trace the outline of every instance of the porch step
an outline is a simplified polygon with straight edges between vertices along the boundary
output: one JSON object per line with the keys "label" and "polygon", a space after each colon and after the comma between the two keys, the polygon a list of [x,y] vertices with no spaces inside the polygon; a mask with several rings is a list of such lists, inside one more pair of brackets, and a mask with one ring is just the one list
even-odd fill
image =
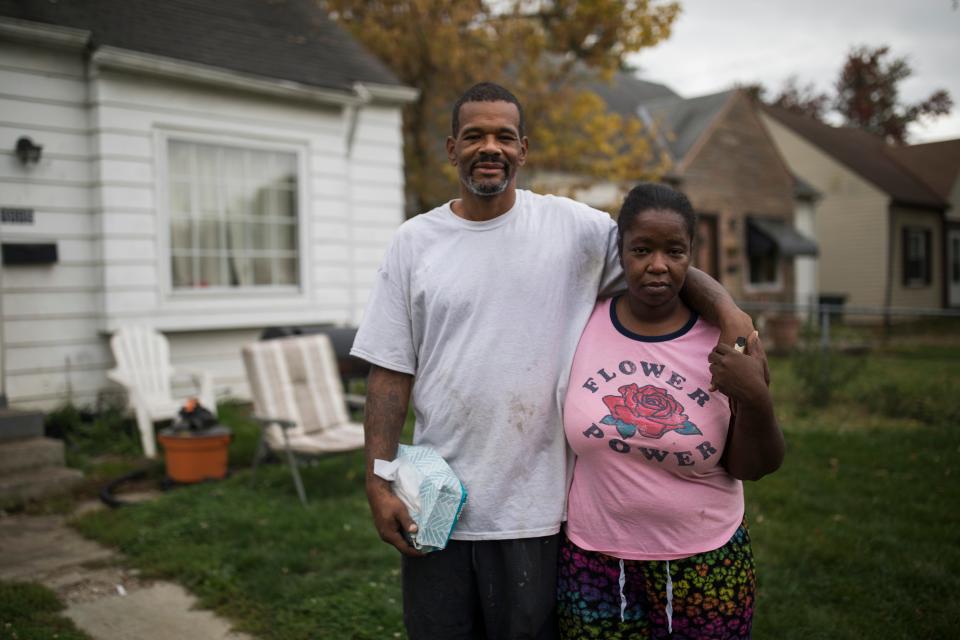
{"label": "porch step", "polygon": [[36,411],[28,411],[5,408],[1,408],[0,413],[0,442],[10,440],[39,437],[44,436],[44,416],[42,412]]}
{"label": "porch step", "polygon": [[29,500],[48,497],[70,491],[84,479],[82,472],[64,467],[64,441],[44,437],[44,416],[42,412],[2,408],[0,412],[0,510],[20,505]]}
{"label": "porch step", "polygon": [[0,476],[3,476],[44,467],[64,466],[64,441],[43,437],[35,437],[18,440],[0,441]]}
{"label": "porch step", "polygon": [[29,500],[41,498],[68,492],[80,483],[84,475],[78,470],[61,467],[45,467],[28,471],[19,472],[11,475],[0,476],[0,508],[6,508],[24,503]]}

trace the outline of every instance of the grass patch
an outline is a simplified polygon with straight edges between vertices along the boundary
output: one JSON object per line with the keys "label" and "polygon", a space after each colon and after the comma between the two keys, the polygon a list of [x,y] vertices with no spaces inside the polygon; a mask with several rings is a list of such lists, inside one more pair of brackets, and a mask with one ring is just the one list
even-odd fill
{"label": "grass patch", "polygon": [[[64,441],[66,465],[81,470],[84,474],[84,480],[69,493],[32,501],[11,510],[31,514],[68,514],[83,500],[95,500],[103,488],[110,482],[134,472],[143,472],[140,477],[123,482],[122,492],[158,489],[161,485],[166,474],[163,458],[163,447],[158,444],[158,458],[153,460],[144,457],[141,449],[138,429],[134,420],[125,410],[116,406],[106,406],[96,409],[90,406],[78,407],[67,403],[48,413],[45,419],[45,436]],[[231,471],[239,471],[251,465],[259,438],[259,426],[250,417],[250,403],[229,400],[218,404],[218,421],[231,427],[233,435],[230,447],[228,464]],[[154,426],[157,433],[168,423],[159,422]]]}
{"label": "grass patch", "polygon": [[76,628],[72,621],[59,614],[65,607],[53,592],[39,584],[19,582],[0,581],[0,640],[91,640],[88,635]]}
{"label": "grass patch", "polygon": [[[288,467],[282,464],[262,465],[253,479],[247,467],[252,462],[260,431],[245,404],[220,405],[218,418],[234,431],[229,453],[232,476],[224,481],[179,488],[154,501],[117,510],[94,513],[74,523],[82,533],[124,551],[147,576],[174,579],[198,596],[201,604],[231,619],[239,628],[260,638],[293,640],[319,638],[381,639],[403,635],[398,553],[380,541],[370,519],[364,488],[364,459],[362,451],[327,456],[300,468],[309,501],[306,509],[299,503]],[[413,417],[409,415],[402,441],[411,441]]]}
{"label": "grass patch", "polygon": [[960,504],[957,457],[960,452],[960,398],[947,387],[960,375],[960,362],[949,345],[937,352],[925,344],[909,348],[901,346],[866,356],[831,355],[850,376],[836,384],[831,404],[817,408],[806,401],[809,371],[798,374],[798,358],[772,358],[773,390],[779,419],[787,437],[788,450],[783,469],[759,482],[745,484],[747,508],[757,561],[760,584],[754,636],[758,638],[902,639],[951,637],[960,622],[960,606],[944,600],[943,595],[960,587],[960,514],[944,505]]}
{"label": "grass patch", "polygon": [[[813,408],[801,396],[804,385],[789,357],[771,358],[778,415],[789,443],[786,461],[780,472],[746,487],[747,508],[760,579],[754,638],[765,639],[951,638],[960,624],[960,607],[948,595],[960,589],[960,515],[952,506],[960,503],[960,430],[952,412],[957,405],[946,386],[960,377],[960,359],[933,354],[923,348],[918,352],[881,352],[851,360],[859,370],[849,383],[838,387],[829,406]],[[308,509],[300,507],[287,469],[277,464],[261,468],[256,483],[242,470],[226,481],[176,490],[151,503],[87,516],[76,524],[84,533],[120,548],[145,573],[177,580],[242,629],[262,639],[350,638],[355,639],[403,637],[398,554],[379,541],[370,521],[363,488],[363,456],[358,452],[328,457],[302,471],[310,500]],[[221,411],[221,419],[235,428],[231,459],[247,465],[255,447],[256,427],[239,406],[234,413]],[[904,399],[902,410],[887,404],[893,396],[923,400],[922,410]]]}
{"label": "grass patch", "polygon": [[230,427],[233,435],[228,454],[228,464],[231,469],[238,469],[250,466],[256,452],[260,431],[258,424],[251,417],[251,408],[249,404],[238,402],[226,402],[218,405],[218,421]]}
{"label": "grass patch", "polygon": [[176,579],[199,597],[202,605],[232,618],[242,629],[264,639],[351,638],[384,638],[402,630],[397,553],[379,541],[369,518],[364,490],[362,452],[326,458],[301,471],[308,490],[309,506],[304,509],[298,502],[288,470],[279,464],[261,468],[254,484],[247,471],[226,481],[179,489],[156,501],[116,511],[91,514],[76,523],[82,532],[126,552],[147,575]]}
{"label": "grass patch", "polygon": [[781,471],[745,488],[760,581],[755,632],[757,638],[901,639],[950,637],[960,621],[960,606],[943,598],[960,587],[960,515],[945,506],[960,504],[957,457],[960,452],[960,436],[955,428],[942,425],[928,426],[909,421],[882,420],[860,429],[826,424],[817,429],[787,431],[788,455]]}
{"label": "grass patch", "polygon": [[45,434],[49,437],[58,438],[65,442],[66,453],[69,465],[86,470],[91,463],[91,459],[106,455],[129,457],[139,456],[141,451],[138,431],[133,420],[127,417],[120,406],[107,406],[99,410],[67,404],[59,407],[46,415],[45,422]]}
{"label": "grass patch", "polygon": [[793,375],[799,380],[798,398],[804,406],[821,408],[829,405],[835,395],[856,379],[862,370],[861,363],[856,359],[831,350],[822,350],[816,346],[809,345],[794,352],[790,358]]}

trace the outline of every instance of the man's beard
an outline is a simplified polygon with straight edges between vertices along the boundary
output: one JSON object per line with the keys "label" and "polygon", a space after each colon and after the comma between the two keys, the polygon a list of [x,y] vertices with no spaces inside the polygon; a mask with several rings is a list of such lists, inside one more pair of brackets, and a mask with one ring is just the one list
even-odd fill
{"label": "man's beard", "polygon": [[[461,174],[460,180],[463,185],[473,194],[480,197],[492,197],[503,193],[509,185],[511,178],[511,166],[507,161],[500,159],[492,159],[481,156],[477,161],[471,164],[470,171],[465,175]],[[480,162],[498,162],[503,166],[504,178],[500,182],[494,183],[479,183],[472,178],[473,167]]]}
{"label": "man's beard", "polygon": [[498,183],[478,183],[473,180],[471,176],[465,176],[461,181],[472,194],[482,197],[490,197],[498,195],[504,192],[507,188],[509,184],[509,176]]}

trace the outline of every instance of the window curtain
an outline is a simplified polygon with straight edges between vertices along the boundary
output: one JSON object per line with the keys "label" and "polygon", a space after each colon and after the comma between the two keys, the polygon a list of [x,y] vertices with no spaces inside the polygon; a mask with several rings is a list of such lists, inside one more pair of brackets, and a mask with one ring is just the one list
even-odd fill
{"label": "window curtain", "polygon": [[192,254],[193,244],[193,224],[192,220],[193,202],[193,189],[189,177],[194,170],[194,160],[191,146],[171,140],[168,149],[170,236],[172,283],[175,288],[195,286]]}
{"label": "window curtain", "polygon": [[223,152],[224,156],[224,176],[226,204],[228,265],[230,274],[230,285],[244,287],[255,284],[252,263],[249,255],[250,245],[250,224],[244,220],[250,213],[252,205],[251,200],[255,192],[251,193],[248,176],[248,161],[249,151],[225,148]]}
{"label": "window curtain", "polygon": [[196,164],[198,183],[198,208],[195,212],[197,219],[197,238],[196,247],[199,257],[199,278],[195,285],[202,287],[215,287],[227,285],[223,272],[225,252],[221,214],[220,192],[219,149],[208,145],[197,145]]}
{"label": "window curtain", "polygon": [[299,177],[296,155],[292,153],[170,140],[168,147],[171,270],[174,288],[289,286],[299,283],[298,199],[297,194]]}

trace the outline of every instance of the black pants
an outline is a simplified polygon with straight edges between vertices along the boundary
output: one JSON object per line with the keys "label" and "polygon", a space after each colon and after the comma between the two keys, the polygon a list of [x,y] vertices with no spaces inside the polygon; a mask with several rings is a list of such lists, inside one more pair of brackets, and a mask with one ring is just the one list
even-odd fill
{"label": "black pants", "polygon": [[404,621],[410,640],[554,640],[557,636],[555,608],[557,564],[560,534],[546,537],[476,542],[451,540],[445,549],[420,558],[402,557],[402,575]]}

